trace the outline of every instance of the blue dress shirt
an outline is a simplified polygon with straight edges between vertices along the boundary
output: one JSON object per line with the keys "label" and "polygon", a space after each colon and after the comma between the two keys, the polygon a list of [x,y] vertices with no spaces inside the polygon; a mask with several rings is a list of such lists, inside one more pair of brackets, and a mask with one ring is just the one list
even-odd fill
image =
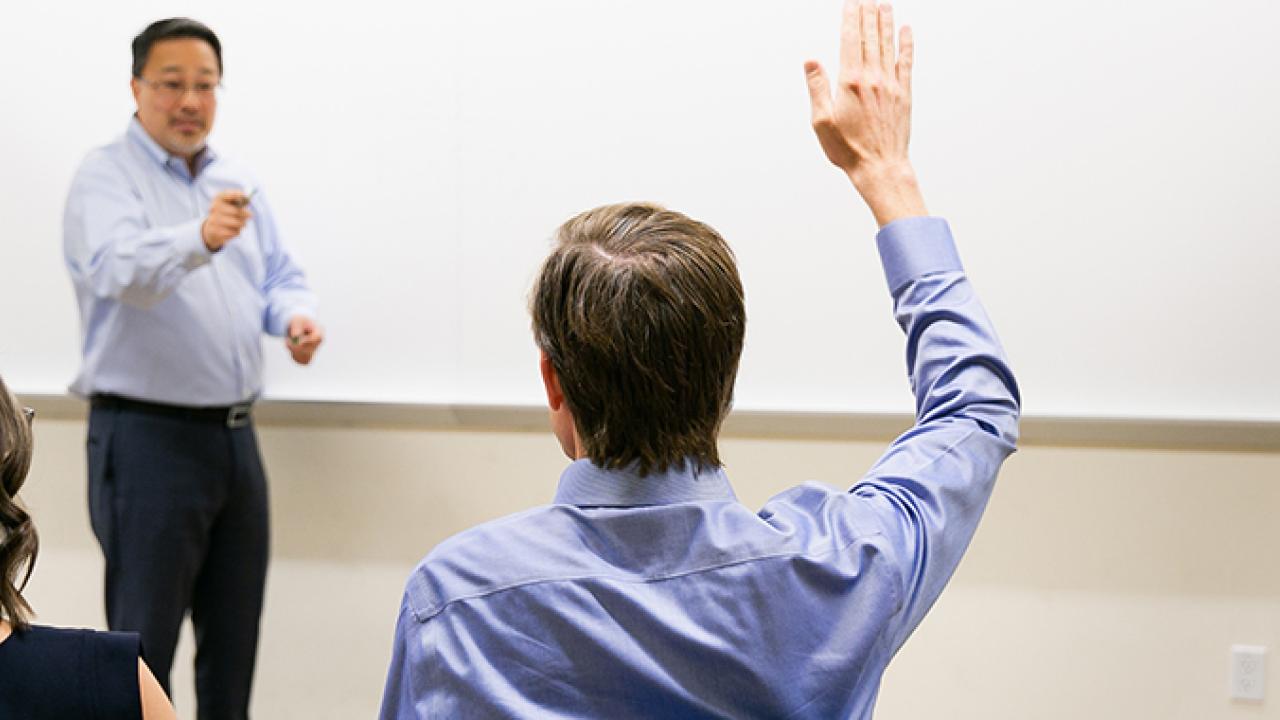
{"label": "blue dress shirt", "polygon": [[777,495],[756,513],[737,502],[722,469],[695,471],[691,464],[649,477],[601,469],[585,459],[572,463],[563,474],[553,504],[478,526],[444,541],[410,575],[400,612],[381,718],[576,717],[870,718],[885,667],[943,590],[976,529],[1001,464],[1015,448],[1020,396],[997,339],[962,270],[946,222],[932,217],[891,222],[877,238],[898,321],[907,335],[907,362],[917,403],[917,421],[848,492],[810,481]]}
{"label": "blue dress shirt", "polygon": [[224,190],[258,187],[249,173],[207,148],[199,157],[194,177],[184,159],[170,155],[150,137],[135,116],[122,138],[87,155],[73,180],[64,215],[64,255],[76,292],[81,318],[83,363],[70,390],[79,395],[110,393],[161,403],[191,406],[224,406],[255,398],[261,391],[262,360],[261,333],[283,336],[293,315],[315,316],[316,301],[302,274],[281,245],[270,206],[260,189],[249,206],[253,217],[240,234],[215,254],[207,250],[200,233],[213,197]]}

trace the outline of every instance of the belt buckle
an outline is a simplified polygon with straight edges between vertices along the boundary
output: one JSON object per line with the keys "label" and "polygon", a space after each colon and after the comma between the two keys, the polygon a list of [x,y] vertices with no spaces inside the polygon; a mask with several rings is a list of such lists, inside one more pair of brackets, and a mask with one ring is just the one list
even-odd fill
{"label": "belt buckle", "polygon": [[229,408],[226,419],[226,427],[233,429],[244,427],[248,425],[251,417],[251,404],[247,403],[234,405]]}

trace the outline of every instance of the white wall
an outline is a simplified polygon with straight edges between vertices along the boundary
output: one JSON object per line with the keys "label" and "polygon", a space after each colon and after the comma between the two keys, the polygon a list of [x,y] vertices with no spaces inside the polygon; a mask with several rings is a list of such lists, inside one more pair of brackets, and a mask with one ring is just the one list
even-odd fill
{"label": "white wall", "polygon": [[[653,199],[708,221],[728,238],[739,256],[751,319],[737,394],[742,409],[908,411],[901,356],[872,242],[873,222],[811,137],[802,61],[836,58],[840,0],[504,0],[415,3],[381,0],[347,4],[209,0],[5,3],[0,12],[0,66],[21,69],[0,75],[0,215],[6,223],[0,268],[21,267],[0,284],[0,313],[0,368],[19,391],[57,393],[71,380],[77,359],[75,314],[60,255],[61,210],[72,171],[86,151],[122,133],[130,113],[128,40],[160,14],[186,13],[211,23],[225,42],[226,78],[213,143],[255,168],[282,224],[288,247],[299,256],[322,300],[329,341],[313,366],[300,372],[277,350],[268,354],[269,391],[275,398],[417,403],[536,403],[540,398],[523,300],[550,233],[567,216],[602,202]],[[1280,356],[1269,310],[1280,305],[1280,244],[1273,241],[1280,214],[1272,193],[1280,163],[1280,102],[1271,89],[1280,59],[1280,4],[1267,0],[1150,0],[1101,6],[1001,0],[900,0],[897,16],[915,27],[918,40],[913,152],[931,210],[953,221],[967,266],[987,302],[1025,388],[1027,415],[1280,420],[1280,388],[1263,359]]]}
{"label": "white wall", "polygon": [[[803,409],[907,410],[899,348],[873,259],[868,219],[809,138],[800,61],[835,56],[837,2],[516,2],[480,4],[363,2],[358,13],[345,4],[138,2],[5,4],[0,16],[0,82],[0,214],[7,226],[0,247],[0,369],[19,391],[59,393],[75,370],[75,314],[60,260],[60,212],[68,179],[82,153],[122,131],[127,117],[127,39],[159,14],[188,13],[212,23],[227,45],[228,78],[216,140],[258,168],[324,301],[331,337],[315,368],[296,372],[273,352],[271,386],[279,397],[404,401],[536,402],[538,391],[522,296],[551,229],[567,214],[604,200],[654,198],[713,222],[739,250],[753,318],[743,368],[743,406]],[[903,0],[898,9],[920,37],[915,153],[933,209],[955,220],[965,258],[1011,352],[1032,413],[1255,419],[1280,420],[1280,388],[1266,359],[1280,356],[1273,309],[1280,305],[1276,142],[1276,2],[1072,4]],[[1027,447],[1008,464],[986,519],[956,580],[887,674],[879,718],[1280,718],[1280,522],[1280,455]],[[564,461],[547,433],[276,427],[262,428],[274,502],[274,555],[255,703],[258,718],[359,718],[376,712],[402,580],[415,561],[441,538],[483,520],[548,500]],[[100,562],[85,512],[82,422],[38,419],[38,458],[27,493],[45,540],[30,596],[45,623],[101,626]],[[740,497],[751,506],[802,478],[849,484],[880,452],[877,443],[727,438],[723,450]],[[1261,707],[1227,701],[1227,647],[1235,642],[1270,646],[1272,699]],[[192,712],[189,639],[178,665],[176,701],[185,717]],[[300,28],[284,51],[280,27]]]}
{"label": "white wall", "polygon": [[[986,518],[952,585],[888,671],[877,717],[888,720],[933,717],[993,720],[1111,718],[1192,720],[1280,718],[1280,566],[1273,555],[1280,546],[1280,453],[1194,452],[1025,446],[1006,466]],[[549,500],[564,462],[549,433],[313,428],[278,425],[260,429],[272,485],[274,552],[254,706],[255,717],[347,720],[375,716],[403,579],[417,559],[442,538],[472,524]],[[84,497],[83,422],[38,418],[36,467],[24,495],[36,516],[45,542],[29,596],[47,623],[101,626],[100,563],[89,529]],[[881,443],[725,438],[721,446],[740,500],[752,506],[803,478],[849,485],[878,456]],[[1269,646],[1271,699],[1260,706],[1228,701],[1228,647],[1235,642]],[[188,637],[175,674],[177,704],[184,718],[193,712]]]}

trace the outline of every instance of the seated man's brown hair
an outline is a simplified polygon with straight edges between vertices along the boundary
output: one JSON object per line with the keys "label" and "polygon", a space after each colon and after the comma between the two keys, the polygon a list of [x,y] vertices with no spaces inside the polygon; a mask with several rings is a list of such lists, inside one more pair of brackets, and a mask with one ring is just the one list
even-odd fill
{"label": "seated man's brown hair", "polygon": [[555,248],[543,265],[531,297],[534,337],[555,368],[586,454],[596,465],[606,468],[634,467],[641,476],[689,461],[712,468],[721,465],[715,439],[729,409],[745,332],[744,294],[732,251],[714,228],[651,203],[605,205],[575,216],[558,228]]}

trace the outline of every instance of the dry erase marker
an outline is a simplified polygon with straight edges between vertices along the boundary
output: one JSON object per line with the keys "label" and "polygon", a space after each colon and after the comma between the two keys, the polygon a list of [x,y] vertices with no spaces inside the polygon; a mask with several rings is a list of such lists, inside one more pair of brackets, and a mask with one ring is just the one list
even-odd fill
{"label": "dry erase marker", "polygon": [[238,207],[243,208],[248,206],[257,192],[257,188],[255,187],[245,191],[245,197],[241,200],[234,201],[234,204]]}

